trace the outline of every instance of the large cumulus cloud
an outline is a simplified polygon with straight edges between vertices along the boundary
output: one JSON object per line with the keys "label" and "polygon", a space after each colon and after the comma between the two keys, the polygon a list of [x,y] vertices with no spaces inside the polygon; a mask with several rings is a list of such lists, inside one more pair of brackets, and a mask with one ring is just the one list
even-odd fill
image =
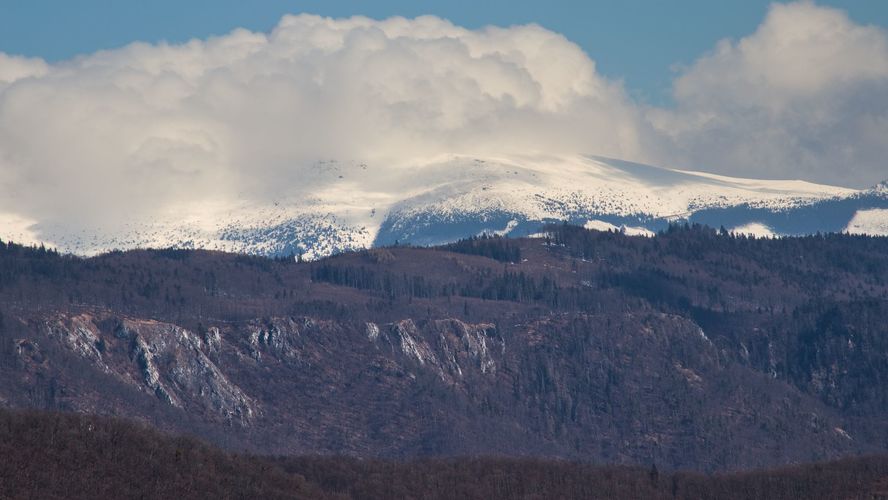
{"label": "large cumulus cloud", "polygon": [[25,210],[38,221],[63,215],[86,221],[149,211],[183,198],[272,197],[301,189],[304,167],[319,159],[359,160],[404,169],[413,161],[445,153],[498,153],[519,150],[597,151],[609,155],[634,157],[640,148],[640,114],[627,99],[620,85],[598,76],[594,63],[578,47],[560,35],[536,26],[467,30],[435,17],[378,21],[362,18],[336,20],[303,15],[286,17],[268,34],[238,30],[225,36],[178,45],[135,44],[48,66],[16,59],[0,59],[0,78],[10,75],[0,93],[0,211]]}
{"label": "large cumulus cloud", "polygon": [[855,24],[841,11],[816,5],[810,2],[772,5],[765,20],[753,34],[738,41],[722,40],[711,53],[702,57],[679,75],[674,84],[675,109],[652,110],[649,115],[660,131],[672,141],[674,162],[726,174],[770,178],[798,178],[852,186],[866,186],[888,177],[888,37],[882,28]]}
{"label": "large cumulus cloud", "polygon": [[237,30],[224,36],[177,45],[138,43],[57,63],[0,54],[0,212],[29,219],[81,227],[155,213],[181,201],[218,202],[234,199],[270,199],[307,190],[305,167],[320,159],[358,160],[408,172],[412,163],[447,153],[486,154],[525,152],[590,153],[741,176],[801,178],[863,187],[888,175],[888,43],[884,29],[857,25],[839,11],[803,2],[772,7],[762,25],[746,39],[725,41],[676,76],[674,107],[650,108],[632,102],[620,83],[597,74],[593,59],[563,36],[535,25],[468,30],[434,17],[377,21],[365,18],[331,19],[305,15],[284,17],[269,34]]}

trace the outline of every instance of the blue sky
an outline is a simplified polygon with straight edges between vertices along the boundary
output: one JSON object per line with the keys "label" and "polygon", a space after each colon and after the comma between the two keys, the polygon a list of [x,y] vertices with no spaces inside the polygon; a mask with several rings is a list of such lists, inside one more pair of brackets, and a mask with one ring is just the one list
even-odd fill
{"label": "blue sky", "polygon": [[[629,92],[639,101],[660,104],[668,103],[675,66],[690,64],[724,37],[738,38],[751,33],[766,15],[770,0],[609,0],[605,1],[553,0],[542,2],[520,2],[512,0],[452,0],[448,1],[398,0],[361,1],[215,0],[156,0],[148,1],[114,0],[4,0],[0,5],[0,52],[39,57],[52,61],[123,45],[133,41],[155,42],[162,40],[173,42],[224,34],[237,27],[266,31],[272,28],[283,14],[305,12],[334,17],[358,15],[381,18],[397,15],[411,17],[426,14],[438,15],[470,29],[490,24],[507,26],[534,22],[564,35],[582,47],[598,65],[599,72],[612,79],[622,79]],[[888,0],[831,0],[817,3],[844,9],[856,23],[888,26]]]}

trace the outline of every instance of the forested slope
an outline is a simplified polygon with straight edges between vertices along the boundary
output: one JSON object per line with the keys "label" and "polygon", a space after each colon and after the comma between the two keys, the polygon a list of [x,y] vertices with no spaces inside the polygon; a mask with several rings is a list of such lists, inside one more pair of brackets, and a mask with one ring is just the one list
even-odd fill
{"label": "forested slope", "polygon": [[349,253],[310,263],[199,251],[165,250],[120,252],[84,259],[8,244],[0,244],[0,405],[12,408],[37,408],[129,417],[166,430],[198,435],[228,449],[283,455],[315,453],[374,458],[405,458],[497,454],[715,471],[816,461],[888,449],[888,239],[826,234],[802,238],[752,239],[702,227],[673,227],[652,239],[558,225],[534,239],[477,238],[438,248],[393,247]]}

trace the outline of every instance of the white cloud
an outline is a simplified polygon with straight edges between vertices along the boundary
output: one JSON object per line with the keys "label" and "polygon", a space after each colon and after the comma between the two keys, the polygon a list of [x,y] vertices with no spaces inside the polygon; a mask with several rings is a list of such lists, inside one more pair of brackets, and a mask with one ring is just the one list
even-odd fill
{"label": "white cloud", "polygon": [[39,77],[46,73],[48,66],[43,60],[34,58],[28,58],[13,56],[0,52],[0,90],[18,80],[30,77]]}
{"label": "white cloud", "polygon": [[138,43],[52,65],[5,56],[0,59],[0,78],[12,83],[0,89],[0,211],[21,211],[40,220],[60,217],[88,221],[151,211],[179,198],[264,197],[304,188],[303,167],[321,158],[353,159],[396,165],[408,165],[411,159],[449,153],[484,153],[523,150],[588,150],[616,156],[637,157],[640,146],[638,113],[619,85],[597,75],[594,64],[578,47],[560,35],[534,25],[471,31],[434,17],[377,21],[360,17],[339,20],[303,15],[284,17],[270,34],[238,30],[224,36],[177,45]]}
{"label": "white cloud", "polygon": [[565,37],[535,25],[468,30],[434,17],[377,21],[360,17],[336,20],[312,16],[285,16],[270,34],[237,30],[227,35],[178,45],[138,43],[53,64],[0,54],[0,212],[49,223],[82,227],[164,211],[181,199],[218,202],[235,198],[262,199],[314,189],[304,167],[320,159],[354,160],[407,169],[412,160],[452,153],[489,154],[530,152],[587,153],[749,176],[788,177],[862,185],[888,175],[883,159],[888,157],[888,46],[884,30],[854,24],[841,12],[805,2],[774,6],[757,32],[739,41],[724,41],[675,79],[675,109],[643,109],[627,97],[621,84],[598,75],[594,61]]}
{"label": "white cloud", "polygon": [[756,32],[738,41],[722,40],[711,53],[702,57],[676,79],[674,86],[676,109],[655,109],[648,114],[658,128],[673,141],[675,161],[726,174],[773,178],[800,178],[847,185],[869,185],[888,175],[888,75],[888,36],[883,29],[855,24],[843,11],[817,6],[809,1],[790,4],[774,4]]}

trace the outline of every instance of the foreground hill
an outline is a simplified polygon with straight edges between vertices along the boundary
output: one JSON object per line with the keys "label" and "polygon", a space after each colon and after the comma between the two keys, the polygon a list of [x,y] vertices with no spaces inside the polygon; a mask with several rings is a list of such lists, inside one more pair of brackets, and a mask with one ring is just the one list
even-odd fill
{"label": "foreground hill", "polygon": [[314,259],[338,252],[396,244],[439,245],[488,231],[519,237],[538,233],[545,224],[564,221],[593,228],[626,228],[629,232],[652,234],[677,221],[704,224],[754,234],[800,235],[844,231],[874,235],[888,235],[888,186],[859,190],[794,181],[745,179],[657,167],[595,156],[519,155],[480,158],[455,155],[401,167],[350,162],[321,161],[305,169],[298,186],[288,186],[286,198],[232,201],[184,203],[140,220],[127,216],[119,225],[76,227],[73,222],[30,221],[0,216],[0,238],[28,238],[46,242],[66,252],[90,255],[113,249],[154,248],[200,248],[269,256],[303,255]]}
{"label": "foreground hill", "polygon": [[492,500],[509,498],[696,499],[766,498],[785,499],[884,498],[888,493],[888,458],[870,457],[762,471],[713,476],[662,472],[654,468],[585,465],[571,462],[496,458],[439,459],[397,462],[330,457],[270,458],[232,454],[191,439],[165,435],[142,426],[116,420],[68,414],[0,411],[0,498],[26,498],[293,498],[320,499],[459,498]]}
{"label": "foreground hill", "polygon": [[230,449],[285,455],[316,453],[385,458],[452,456],[487,454],[546,457],[619,464],[657,465],[662,469],[732,470],[815,461],[888,449],[888,238],[836,235],[768,240],[737,237],[709,229],[674,227],[653,239],[556,225],[541,239],[474,239],[435,249],[397,247],[350,253],[310,263],[199,251],[135,251],[82,259],[11,245],[0,245],[0,405],[126,416],[169,430],[195,434]]}

